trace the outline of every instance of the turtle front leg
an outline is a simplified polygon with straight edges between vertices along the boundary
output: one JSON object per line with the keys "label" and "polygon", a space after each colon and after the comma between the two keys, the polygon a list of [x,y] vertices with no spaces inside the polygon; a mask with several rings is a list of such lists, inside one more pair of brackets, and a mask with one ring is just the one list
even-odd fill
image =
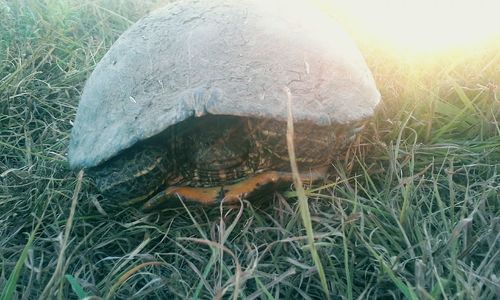
{"label": "turtle front leg", "polygon": [[[268,171],[256,175],[237,183],[231,185],[205,188],[200,187],[174,186],[170,187],[154,196],[143,205],[143,210],[150,211],[156,209],[167,203],[171,200],[178,200],[179,196],[183,200],[200,203],[206,205],[214,204],[222,202],[227,203],[233,203],[250,196],[257,191],[276,186],[281,183],[293,182],[293,175],[289,172]],[[325,176],[326,168],[304,173],[300,175],[302,182],[313,182]]]}

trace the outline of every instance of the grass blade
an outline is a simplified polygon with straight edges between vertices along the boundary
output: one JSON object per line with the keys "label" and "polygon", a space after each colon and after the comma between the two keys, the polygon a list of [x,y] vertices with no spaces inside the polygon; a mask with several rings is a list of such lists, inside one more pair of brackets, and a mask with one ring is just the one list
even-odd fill
{"label": "grass blade", "polygon": [[307,234],[307,241],[313,260],[318,272],[323,290],[327,298],[330,299],[330,296],[326,279],[323,267],[314,242],[314,233],[313,231],[311,217],[308,204],[308,200],[305,194],[296,161],[293,137],[294,134],[292,108],[292,94],[287,86],[284,90],[287,96],[288,117],[287,120],[287,144],[290,160],[291,168],[293,176],[293,179],[298,198],[300,215]]}
{"label": "grass blade", "polygon": [[79,299],[83,299],[87,297],[87,295],[83,289],[83,288],[73,276],[69,274],[66,274],[65,277],[70,284],[70,285],[72,289],[78,297]]}
{"label": "grass blade", "polygon": [[1,300],[8,300],[12,299],[15,291],[17,282],[19,278],[25,262],[27,258],[29,249],[30,249],[34,240],[35,234],[38,229],[40,223],[38,223],[34,230],[30,234],[30,236],[14,268],[14,269],[10,275],[0,297]]}

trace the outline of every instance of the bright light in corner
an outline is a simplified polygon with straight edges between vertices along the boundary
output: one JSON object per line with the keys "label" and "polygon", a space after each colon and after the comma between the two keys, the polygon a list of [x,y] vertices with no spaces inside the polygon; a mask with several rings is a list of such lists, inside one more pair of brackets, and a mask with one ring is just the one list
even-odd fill
{"label": "bright light in corner", "polygon": [[358,32],[391,47],[411,52],[434,52],[457,48],[468,48],[476,46],[480,43],[494,39],[500,42],[500,0],[416,0],[412,1],[398,0],[321,0],[322,4],[328,3],[327,5],[334,15],[338,15]]}

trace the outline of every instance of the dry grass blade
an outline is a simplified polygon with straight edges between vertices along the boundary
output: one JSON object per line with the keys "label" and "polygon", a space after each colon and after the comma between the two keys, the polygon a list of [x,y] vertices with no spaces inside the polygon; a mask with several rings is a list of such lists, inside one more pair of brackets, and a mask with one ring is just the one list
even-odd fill
{"label": "dry grass blade", "polygon": [[194,242],[207,245],[214,248],[221,250],[230,255],[234,262],[235,263],[236,273],[234,276],[234,287],[232,299],[235,300],[237,299],[240,291],[241,285],[241,281],[243,273],[242,272],[241,267],[235,254],[229,249],[223,245],[219,243],[207,240],[200,239],[194,238],[179,238],[179,240],[191,241]]}
{"label": "dry grass blade", "polygon": [[263,286],[256,292],[255,292],[247,297],[247,300],[251,300],[256,299],[263,296],[261,295],[266,293],[269,298],[268,289],[272,287],[274,285],[283,281],[288,277],[296,274],[297,273],[295,268],[291,267],[290,269],[285,272],[281,274],[272,281],[264,286]]}
{"label": "dry grass blade", "polygon": [[306,197],[295,156],[294,139],[293,114],[292,111],[292,95],[289,88],[285,86],[284,91],[287,97],[287,108],[288,112],[287,123],[287,144],[294,184],[297,194],[299,205],[299,209],[302,221],[307,233],[307,239],[309,247],[313,260],[318,272],[323,290],[327,298],[330,299],[330,294],[329,292],[325,274],[321,260],[318,254],[314,240],[314,235],[307,197]]}
{"label": "dry grass blade", "polygon": [[[83,176],[84,173],[82,169],[77,176],[77,180],[75,189],[73,195],[71,204],[70,213],[66,223],[64,234],[61,242],[59,255],[54,273],[43,291],[41,297],[43,299],[51,298],[53,295],[53,288],[61,290],[61,286],[64,282],[64,271],[63,269],[66,262],[65,259],[65,255],[67,248],[68,243],[70,236],[79,195],[82,184]],[[62,300],[62,293],[58,293],[58,298]]]}
{"label": "dry grass blade", "polygon": [[154,262],[148,262],[142,263],[132,268],[119,277],[118,279],[112,286],[106,295],[105,300],[111,299],[116,291],[120,288],[121,285],[129,279],[136,273],[143,268],[147,267],[148,266],[155,266],[164,265],[164,263],[162,262],[158,262],[152,261]]}

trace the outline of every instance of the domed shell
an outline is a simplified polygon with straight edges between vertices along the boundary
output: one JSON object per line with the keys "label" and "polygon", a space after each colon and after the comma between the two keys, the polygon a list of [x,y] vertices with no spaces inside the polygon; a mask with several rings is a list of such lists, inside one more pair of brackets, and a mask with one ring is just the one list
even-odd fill
{"label": "domed shell", "polygon": [[287,95],[283,89],[288,86],[292,95],[292,108],[295,121],[308,120],[318,124],[347,123],[371,116],[380,98],[372,76],[356,46],[332,18],[307,1],[229,0],[212,0],[208,1],[179,1],[153,12],[139,21],[122,34],[98,64],[85,85],[73,127],[69,149],[69,164],[74,169],[95,166],[134,144],[159,133],[168,127],[192,116],[215,114],[273,118],[283,120],[287,118]]}

